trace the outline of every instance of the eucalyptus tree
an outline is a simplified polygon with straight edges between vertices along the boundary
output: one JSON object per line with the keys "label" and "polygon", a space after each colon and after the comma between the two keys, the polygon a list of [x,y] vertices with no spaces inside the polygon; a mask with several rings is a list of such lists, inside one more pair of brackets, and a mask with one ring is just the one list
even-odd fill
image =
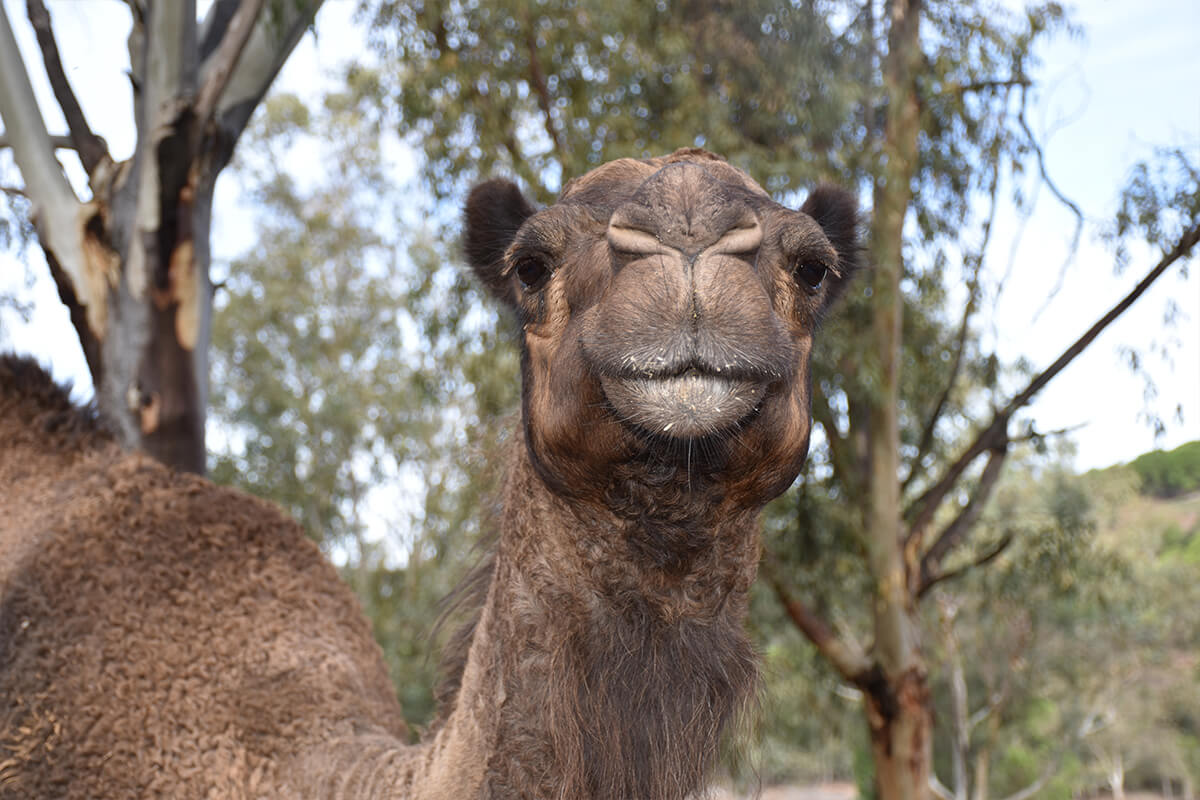
{"label": "eucalyptus tree", "polygon": [[[7,12],[0,5],[0,118],[24,185],[13,189],[28,198],[37,238],[79,338],[95,386],[98,405],[127,447],[143,449],[166,463],[201,473],[205,469],[205,416],[209,393],[208,362],[213,288],[209,273],[213,189],[250,117],[297,42],[312,23],[321,0],[215,0],[201,19],[195,0],[130,0],[129,75],[137,143],[130,158],[117,163],[109,152],[101,131],[93,130],[71,86],[47,8],[41,0],[27,0],[27,16],[36,36],[53,96],[67,123],[67,132],[51,135],[32,89],[32,66],[23,62]],[[73,188],[56,156],[59,149],[71,150],[87,177],[87,187]]]}

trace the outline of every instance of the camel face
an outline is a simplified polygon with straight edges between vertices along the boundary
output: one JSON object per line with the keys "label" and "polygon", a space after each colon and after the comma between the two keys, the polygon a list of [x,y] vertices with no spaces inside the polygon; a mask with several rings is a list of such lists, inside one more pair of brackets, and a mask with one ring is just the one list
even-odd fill
{"label": "camel face", "polygon": [[806,456],[810,424],[808,363],[813,332],[823,311],[856,266],[854,199],[838,190],[821,189],[798,212],[777,204],[745,174],[704,151],[686,150],[661,159],[613,161],[568,184],[556,205],[536,213],[511,184],[493,181],[476,189],[467,205],[467,252],[486,283],[517,311],[523,330],[524,421],[530,450],[539,471],[551,484],[576,494],[600,485],[618,463],[677,464],[689,473],[723,485],[723,496],[746,506],[758,505],[782,491],[794,478]]}

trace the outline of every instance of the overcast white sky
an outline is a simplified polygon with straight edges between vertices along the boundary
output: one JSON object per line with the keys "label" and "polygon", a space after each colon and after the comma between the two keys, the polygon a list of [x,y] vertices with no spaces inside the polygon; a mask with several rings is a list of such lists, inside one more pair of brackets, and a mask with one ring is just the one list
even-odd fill
{"label": "overcast white sky", "polygon": [[[1014,250],[1015,221],[1009,215],[998,220],[991,261],[998,270],[1013,264],[990,334],[1005,358],[1027,357],[1037,368],[1045,366],[1134,285],[1158,255],[1136,249],[1129,270],[1114,278],[1111,255],[1095,241],[1096,225],[1110,218],[1129,168],[1159,145],[1183,146],[1200,163],[1200,4],[1192,0],[1087,0],[1074,6],[1076,19],[1086,29],[1083,39],[1059,38],[1047,52],[1039,106],[1030,119],[1045,137],[1049,171],[1063,191],[1080,205],[1088,219],[1083,245],[1053,303],[1039,314],[1062,266],[1072,226],[1071,216],[1044,191]],[[1177,266],[1042,393],[1030,411],[1040,430],[1087,424],[1072,436],[1078,445],[1077,467],[1088,468],[1128,460],[1155,446],[1169,447],[1200,437],[1200,264],[1193,264],[1186,280]],[[133,148],[125,39],[130,24],[124,4],[115,0],[60,0],[49,4],[69,73],[94,129],[106,138],[115,157],[126,157]],[[28,253],[37,281],[27,294],[37,306],[31,325],[10,325],[5,332],[15,350],[38,354],[60,378],[73,379],[85,397],[90,385],[76,338],[35,246]],[[317,19],[317,38],[307,36],[287,65],[278,87],[309,92],[338,62],[362,50],[362,35],[351,23],[354,0],[328,0]],[[1143,381],[1129,372],[1117,354],[1121,344],[1148,350],[1170,341],[1170,359],[1150,356],[1148,364],[1159,394],[1149,407],[1168,420],[1167,436],[1156,442],[1151,428],[1139,418],[1147,407]],[[219,183],[213,246],[216,258],[230,258],[249,244],[228,210],[235,205],[233,180]],[[3,0],[28,63],[39,73],[40,61],[19,0]],[[26,270],[11,254],[0,254],[0,288],[22,283]],[[65,130],[42,80],[38,91],[53,132]],[[1173,327],[1164,327],[1163,316],[1170,299],[1183,311]],[[1177,406],[1183,410],[1183,422],[1172,419]]]}

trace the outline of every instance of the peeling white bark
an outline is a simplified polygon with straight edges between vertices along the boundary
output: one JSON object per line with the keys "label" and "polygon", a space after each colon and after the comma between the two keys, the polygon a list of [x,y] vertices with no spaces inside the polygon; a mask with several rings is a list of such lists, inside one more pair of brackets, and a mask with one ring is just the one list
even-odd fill
{"label": "peeling white bark", "polygon": [[70,281],[80,303],[86,307],[89,326],[101,337],[105,328],[105,289],[102,276],[89,275],[84,239],[85,223],[96,211],[93,205],[81,203],[69,183],[55,155],[53,142],[46,128],[4,7],[0,4],[0,120],[4,121],[6,137],[24,181],[23,190],[33,203],[35,224],[41,244],[55,259]]}

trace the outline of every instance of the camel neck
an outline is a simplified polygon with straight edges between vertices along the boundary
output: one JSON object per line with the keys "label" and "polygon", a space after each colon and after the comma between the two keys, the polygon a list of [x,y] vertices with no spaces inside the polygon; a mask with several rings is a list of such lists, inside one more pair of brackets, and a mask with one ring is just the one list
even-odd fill
{"label": "camel neck", "polygon": [[650,540],[666,548],[677,542],[657,529],[664,521],[632,517],[612,508],[571,506],[544,487],[527,463],[511,464],[505,497],[519,502],[505,505],[494,571],[453,708],[428,749],[429,784],[450,786],[440,797],[568,797],[602,800],[680,798],[701,787],[724,734],[753,693],[756,681],[753,651],[741,629],[759,550],[752,514],[725,521],[672,519],[670,524],[687,528],[687,559],[649,559],[643,551]]}

